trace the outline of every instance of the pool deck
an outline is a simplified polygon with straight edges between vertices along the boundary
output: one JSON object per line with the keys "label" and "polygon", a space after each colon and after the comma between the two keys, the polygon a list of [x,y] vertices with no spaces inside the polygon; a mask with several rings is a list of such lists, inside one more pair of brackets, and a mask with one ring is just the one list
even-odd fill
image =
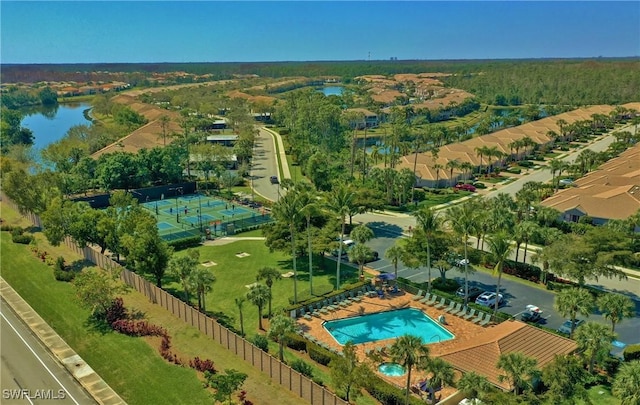
{"label": "pool deck", "polygon": [[[445,313],[442,309],[437,309],[413,300],[413,295],[402,291],[396,294],[385,294],[384,298],[374,297],[363,297],[361,303],[354,303],[344,308],[308,320],[298,317],[297,322],[302,331],[311,335],[321,342],[340,351],[343,347],[323,328],[322,323],[326,321],[385,311],[402,308],[416,308],[421,310],[434,320],[444,313],[447,324],[442,326],[454,335],[453,339],[438,343],[429,344],[430,353],[432,357],[454,350],[458,347],[464,347],[470,340],[486,331],[491,326],[483,327],[453,315]],[[382,349],[381,355],[385,361],[389,361],[387,346],[393,344],[395,339],[388,339],[379,341],[357,344],[356,349],[359,360],[363,361],[367,360],[367,352]],[[383,378],[399,388],[404,388],[406,384],[406,376],[396,377],[391,377],[377,373]],[[412,384],[423,378],[428,377],[428,373],[414,369],[411,376]],[[444,398],[456,390],[446,387],[441,394]]]}

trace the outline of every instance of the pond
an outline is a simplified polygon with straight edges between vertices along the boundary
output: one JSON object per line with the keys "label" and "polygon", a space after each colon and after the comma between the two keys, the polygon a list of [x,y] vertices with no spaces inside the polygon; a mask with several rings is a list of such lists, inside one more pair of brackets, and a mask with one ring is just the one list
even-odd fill
{"label": "pond", "polygon": [[319,90],[320,91],[326,96],[334,95],[341,96],[344,90],[344,87],[340,86],[326,86]]}
{"label": "pond", "polygon": [[21,123],[22,126],[32,130],[34,137],[34,148],[40,150],[52,143],[54,143],[63,138],[71,127],[79,125],[91,125],[91,121],[86,118],[84,112],[92,107],[87,103],[75,103],[73,104],[61,104],[55,107],[40,107],[21,110],[26,114]]}

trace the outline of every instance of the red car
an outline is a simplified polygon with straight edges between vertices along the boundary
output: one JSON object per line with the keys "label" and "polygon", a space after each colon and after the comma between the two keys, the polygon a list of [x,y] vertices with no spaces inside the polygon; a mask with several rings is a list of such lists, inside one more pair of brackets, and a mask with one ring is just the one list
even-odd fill
{"label": "red car", "polygon": [[457,185],[453,187],[457,190],[467,191],[471,192],[475,192],[477,188],[470,184],[457,184]]}

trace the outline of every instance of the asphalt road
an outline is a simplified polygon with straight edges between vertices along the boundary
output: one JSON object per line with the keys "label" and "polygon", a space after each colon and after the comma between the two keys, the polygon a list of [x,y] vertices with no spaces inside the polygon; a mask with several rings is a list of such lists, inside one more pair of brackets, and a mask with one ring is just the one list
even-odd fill
{"label": "asphalt road", "polygon": [[16,404],[92,404],[96,403],[64,368],[61,364],[57,362],[42,344],[3,302],[0,314],[0,344],[2,348],[0,374],[0,385],[2,392],[0,401],[3,405]]}

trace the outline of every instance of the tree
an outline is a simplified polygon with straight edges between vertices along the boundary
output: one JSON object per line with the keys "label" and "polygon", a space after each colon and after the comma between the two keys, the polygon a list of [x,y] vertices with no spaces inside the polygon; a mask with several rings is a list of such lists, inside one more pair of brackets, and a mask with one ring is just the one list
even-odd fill
{"label": "tree", "polygon": [[348,250],[348,257],[350,261],[358,263],[359,273],[361,279],[364,275],[364,264],[373,257],[373,253],[372,249],[367,246],[363,244],[356,244]]}
{"label": "tree", "polygon": [[241,331],[241,336],[245,337],[244,329],[243,308],[244,302],[246,301],[246,297],[240,297],[234,299],[235,304],[239,311],[239,316]]}
{"label": "tree", "polygon": [[284,362],[284,347],[288,334],[295,333],[296,329],[296,325],[295,321],[291,318],[282,314],[278,314],[274,316],[270,323],[270,328],[268,332],[268,336],[273,339],[277,341],[279,345],[279,358],[281,362]]}
{"label": "tree", "polygon": [[614,379],[612,386],[612,394],[621,400],[621,405],[636,405],[640,404],[640,360],[636,360],[628,363],[623,363],[620,367]]}
{"label": "tree", "polygon": [[[571,320],[575,320],[578,314],[579,313],[588,317],[593,309],[594,305],[593,297],[588,290],[581,288],[568,288],[559,292],[556,296],[554,306],[555,308],[562,316]],[[576,326],[575,322],[572,322],[569,338],[573,338],[573,334]]]}
{"label": "tree", "polygon": [[207,380],[208,385],[216,390],[214,397],[217,401],[231,403],[231,395],[240,388],[248,376],[246,374],[233,369],[225,369],[223,374],[218,374],[206,373],[205,377]]}
{"label": "tree", "polygon": [[392,265],[394,266],[394,270],[395,280],[397,280],[398,272],[398,263],[402,258],[405,252],[402,246],[396,240],[395,244],[386,250],[385,255],[386,258],[391,261]]}
{"label": "tree", "polygon": [[360,394],[360,389],[366,385],[369,379],[372,374],[370,368],[365,364],[360,364],[356,355],[356,350],[353,342],[347,342],[343,347],[343,355],[334,357],[329,364],[330,372],[332,380],[337,390],[344,390],[346,402],[349,402],[351,398],[356,399]]}
{"label": "tree", "polygon": [[635,315],[635,306],[633,300],[630,298],[617,293],[606,293],[598,297],[597,301],[597,305],[600,311],[605,318],[610,320],[612,324],[611,332],[615,332],[615,325],[625,318],[633,318]]}
{"label": "tree", "polygon": [[589,372],[593,373],[595,364],[601,364],[607,358],[612,347],[612,342],[615,338],[615,334],[608,329],[608,327],[602,324],[593,322],[587,322],[576,329],[575,337],[578,347],[584,359],[588,360]]}
{"label": "tree", "polygon": [[448,161],[445,165],[445,168],[449,170],[450,181],[450,185],[452,188],[455,184],[454,183],[454,179],[453,174],[454,170],[459,169],[461,168],[460,163],[457,159],[456,159]]}
{"label": "tree", "polygon": [[469,373],[464,373],[456,385],[459,390],[462,391],[467,398],[476,399],[482,399],[483,395],[487,392],[491,390],[491,385],[486,377],[480,375],[474,372],[467,372]]}
{"label": "tree", "polygon": [[409,399],[412,367],[416,366],[421,367],[425,365],[429,358],[429,347],[423,343],[420,337],[409,335],[403,335],[396,340],[391,347],[389,352],[392,361],[401,364],[407,371],[406,388],[405,405],[409,405]]}
{"label": "tree", "polygon": [[257,281],[265,280],[265,283],[269,289],[270,294],[269,298],[268,309],[268,317],[271,318],[272,314],[272,288],[274,281],[280,280],[282,277],[281,273],[277,269],[270,267],[263,267],[258,270],[256,277]]}
{"label": "tree", "polygon": [[374,238],[374,234],[373,230],[366,225],[362,224],[353,229],[350,234],[350,238],[356,242],[356,243],[363,244]]}
{"label": "tree", "polygon": [[434,242],[434,238],[443,231],[441,230],[442,222],[437,213],[430,208],[421,208],[413,213],[416,218],[416,226],[423,232],[426,244],[427,252],[427,262],[426,262],[428,273],[428,291],[431,291],[431,247]]}
{"label": "tree", "polygon": [[93,269],[83,271],[76,276],[72,282],[76,292],[76,296],[83,307],[90,309],[92,314],[98,312],[105,313],[112,303],[116,296],[122,289],[113,278],[103,271]]}
{"label": "tree", "polygon": [[300,198],[300,193],[294,188],[277,201],[272,210],[273,217],[280,222],[287,223],[289,227],[292,259],[293,266],[294,296],[294,304],[297,303],[297,266],[296,259],[297,255],[296,251],[295,234],[296,225],[302,210]]}
{"label": "tree", "polygon": [[574,404],[575,399],[587,400],[588,396],[585,387],[587,376],[582,364],[576,356],[570,355],[556,355],[553,361],[549,363],[543,368],[541,377],[543,382],[548,389],[547,396],[552,403],[563,403],[567,400]]}
{"label": "tree", "polygon": [[534,359],[526,356],[522,353],[518,352],[510,352],[512,353],[500,354],[497,367],[505,372],[497,377],[500,382],[507,381],[514,391],[514,394],[517,395],[528,388],[531,388],[532,380],[538,376],[539,372],[536,368],[537,361]]}
{"label": "tree", "polygon": [[[342,253],[344,236],[346,224],[346,217],[350,212],[355,198],[355,194],[351,188],[343,184],[334,188],[330,193],[326,195],[325,204],[326,208],[340,218],[341,224],[341,230],[338,251],[338,258],[342,258]],[[338,259],[336,269],[336,290],[340,290],[340,268],[341,260]]]}
{"label": "tree", "polygon": [[515,260],[516,266],[518,262],[519,250],[521,242],[525,242],[523,259],[523,263],[526,263],[526,259],[528,248],[528,244],[538,230],[539,229],[536,223],[532,221],[526,220],[516,224],[514,231],[514,239],[516,239],[516,256]]}
{"label": "tree", "polygon": [[468,256],[468,241],[470,236],[476,232],[477,220],[476,210],[472,202],[465,202],[461,204],[451,207],[447,212],[446,220],[449,222],[454,233],[460,238],[464,248],[464,256],[465,262],[464,266],[465,284],[465,299],[464,304],[467,305],[468,301],[468,276],[470,272]]}
{"label": "tree", "polygon": [[198,308],[203,311],[207,310],[206,309],[206,301],[205,297],[206,293],[211,291],[212,287],[211,286],[216,280],[214,274],[206,268],[198,267],[190,274],[189,281],[195,290],[197,294],[198,302]]}
{"label": "tree", "polygon": [[172,275],[180,279],[185,293],[185,301],[188,305],[190,301],[189,296],[190,285],[189,282],[190,276],[198,264],[199,256],[199,251],[192,249],[190,249],[185,256],[175,256],[170,259],[168,266],[168,272]]}
{"label": "tree", "polygon": [[301,212],[304,216],[306,220],[307,242],[308,258],[309,262],[308,266],[310,287],[310,292],[313,296],[313,256],[312,245],[311,220],[313,216],[319,214],[320,208],[317,193],[312,186],[302,190],[300,197]]}
{"label": "tree", "polygon": [[247,294],[247,298],[252,304],[256,305],[258,309],[259,325],[259,330],[264,330],[262,323],[262,312],[265,304],[270,300],[271,296],[270,291],[267,286],[260,284],[252,286]]}
{"label": "tree", "polygon": [[437,357],[429,360],[426,363],[425,369],[432,374],[430,381],[430,387],[434,389],[443,388],[446,386],[452,386],[454,383],[454,379],[455,375],[453,366],[441,358]]}
{"label": "tree", "polygon": [[495,234],[488,238],[489,249],[490,249],[492,258],[495,263],[494,270],[494,276],[497,272],[498,277],[496,289],[496,297],[493,316],[496,317],[500,303],[499,297],[501,280],[504,264],[505,262],[512,252],[512,248],[507,234],[503,232]]}

